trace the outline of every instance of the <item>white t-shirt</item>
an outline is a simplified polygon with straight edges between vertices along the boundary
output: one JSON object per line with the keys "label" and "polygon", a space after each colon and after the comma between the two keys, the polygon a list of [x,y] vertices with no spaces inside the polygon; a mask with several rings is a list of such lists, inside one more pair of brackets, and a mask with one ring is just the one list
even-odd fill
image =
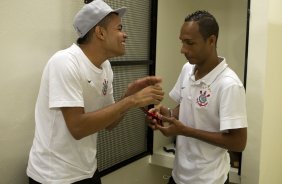
{"label": "white t-shirt", "polygon": [[97,168],[96,154],[96,150],[97,133],[86,137],[80,140],[75,140],[70,133],[67,127],[63,116],[60,107],[84,107],[85,112],[90,112],[104,107],[110,104],[114,103],[112,82],[113,80],[113,73],[108,59],[101,65],[101,69],[95,67],[77,45],[73,44],[72,46],[64,50],[55,53],[48,62],[43,73],[39,92],[35,110],[35,135],[29,157],[27,171],[27,175],[40,183],[67,184],[92,177]]}
{"label": "white t-shirt", "polygon": [[[180,104],[179,120],[186,125],[194,128],[212,132],[228,131],[228,129],[233,129],[247,127],[247,123],[245,101],[245,91],[243,85],[238,77],[227,65],[223,57],[221,63],[203,78],[195,81],[194,71],[195,66],[188,63],[185,64],[183,68],[176,84],[170,93],[171,98]],[[197,139],[183,136],[177,136],[176,153],[172,175],[177,184],[185,184],[189,183],[196,184],[222,184],[226,181],[228,173],[230,169],[230,159],[227,150],[207,143]]]}

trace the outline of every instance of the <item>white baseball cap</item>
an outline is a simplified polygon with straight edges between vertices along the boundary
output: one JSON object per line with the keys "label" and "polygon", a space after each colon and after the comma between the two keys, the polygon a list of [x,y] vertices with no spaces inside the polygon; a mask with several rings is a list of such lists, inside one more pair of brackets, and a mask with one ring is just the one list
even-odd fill
{"label": "white baseball cap", "polygon": [[107,4],[102,0],[95,0],[88,4],[85,4],[81,9],[75,16],[73,25],[79,37],[81,38],[86,35],[86,33],[110,13],[114,12],[118,14],[121,18],[125,13],[126,11],[126,7],[119,8],[114,10]]}

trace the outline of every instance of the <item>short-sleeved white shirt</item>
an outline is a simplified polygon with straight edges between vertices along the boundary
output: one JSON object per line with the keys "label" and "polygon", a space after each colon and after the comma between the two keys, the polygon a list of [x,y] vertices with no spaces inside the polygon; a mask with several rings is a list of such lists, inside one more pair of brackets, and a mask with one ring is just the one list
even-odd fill
{"label": "short-sleeved white shirt", "polygon": [[[238,77],[227,65],[223,57],[221,63],[203,78],[195,81],[194,71],[195,66],[188,63],[184,65],[177,82],[170,93],[171,98],[180,104],[179,120],[188,126],[198,129],[213,132],[228,131],[228,129],[233,129],[247,127],[246,109],[245,102],[245,91],[243,85]],[[207,143],[197,139],[183,136],[177,136],[176,153],[172,175],[177,184],[185,184],[189,183],[198,184],[223,184],[230,169],[230,159],[227,150]]]}
{"label": "short-sleeved white shirt", "polygon": [[100,68],[95,67],[78,46],[74,44],[70,47],[56,53],[51,57],[46,66],[43,73],[35,110],[35,123],[36,121],[35,135],[29,157],[27,171],[27,175],[40,183],[67,184],[92,177],[97,168],[96,154],[96,150],[97,133],[86,137],[80,140],[75,140],[70,133],[67,127],[63,116],[60,107],[84,107],[85,112],[90,112],[104,107],[110,104],[114,103],[112,83],[113,79],[113,73],[108,59],[102,64]]}

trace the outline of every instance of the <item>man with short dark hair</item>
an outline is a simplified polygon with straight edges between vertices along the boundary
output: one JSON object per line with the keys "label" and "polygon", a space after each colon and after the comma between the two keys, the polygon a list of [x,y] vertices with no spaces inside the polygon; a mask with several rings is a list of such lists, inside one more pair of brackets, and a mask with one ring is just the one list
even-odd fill
{"label": "man with short dark hair", "polygon": [[128,85],[128,87],[123,97],[118,102],[114,102],[113,93],[113,72],[108,58],[124,55],[125,51],[125,41],[127,37],[122,30],[121,17],[125,12],[127,8],[122,8],[114,10],[102,0],[96,0],[88,4],[84,5],[74,18],[74,27],[79,37],[77,43],[64,50],[59,51],[52,56],[45,67],[42,77],[41,83],[35,110],[35,118],[36,124],[35,135],[29,157],[27,172],[30,183],[51,183],[49,184],[89,183],[100,184],[101,182],[97,167],[96,152],[97,154],[97,132],[103,129],[112,129],[123,117],[128,110],[133,108],[146,106],[150,104],[159,104],[163,97],[164,93],[159,85],[161,79],[153,76],[140,79]]}
{"label": "man with short dark hair", "polygon": [[245,92],[243,84],[235,73],[227,65],[225,58],[218,56],[216,47],[219,29],[218,23],[214,17],[206,11],[196,11],[185,18],[184,24],[182,25],[179,38],[182,43],[181,53],[184,54],[188,62],[184,65],[179,77],[174,87],[169,94],[171,98],[179,104],[176,108],[172,109],[162,106],[151,110],[159,113],[159,118],[164,122],[168,122],[168,126],[161,126],[156,120],[152,120],[151,128],[160,130],[165,136],[176,136],[176,151],[174,165],[169,184],[222,184],[228,181],[228,174],[230,167],[230,160],[228,150],[238,152],[243,151],[246,145],[247,133],[247,122],[245,102]]}

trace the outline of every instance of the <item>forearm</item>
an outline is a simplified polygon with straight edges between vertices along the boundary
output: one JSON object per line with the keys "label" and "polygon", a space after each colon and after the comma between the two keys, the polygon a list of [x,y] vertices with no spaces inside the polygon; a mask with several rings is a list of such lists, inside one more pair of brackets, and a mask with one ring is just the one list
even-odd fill
{"label": "forearm", "polygon": [[229,130],[229,132],[228,133],[218,132],[210,132],[202,130],[192,128],[185,126],[181,134],[184,136],[191,137],[195,138],[216,146],[232,151],[239,152],[243,151],[246,145],[247,133],[247,129],[245,128]]}
{"label": "forearm", "polygon": [[121,122],[124,117],[124,115],[122,116],[117,120],[113,122],[113,123],[106,127],[106,130],[110,130],[109,131],[113,129]]}
{"label": "forearm", "polygon": [[99,110],[92,112],[85,113],[80,110],[84,108],[72,108],[69,111],[63,110],[67,108],[62,108],[65,120],[67,124],[68,128],[75,139],[80,139],[97,132],[100,130],[107,128],[111,128],[111,126],[120,120],[121,120],[125,112],[129,110],[131,108],[135,107],[135,105],[133,101],[129,97],[123,99],[116,103]]}
{"label": "forearm", "polygon": [[[121,100],[107,107],[98,110],[94,112],[85,113],[84,108],[80,107],[71,107],[61,108],[68,128],[75,139],[80,139],[87,136],[92,134],[102,129],[107,128],[109,129],[116,125],[114,124],[121,120],[126,111],[132,108],[137,107],[142,107],[146,106],[150,104],[159,104],[163,97],[163,92],[160,86],[156,85],[145,85],[147,80],[139,80],[142,82],[138,82],[138,81],[131,85],[130,90],[127,90],[125,97]],[[138,84],[142,84],[143,81],[143,88],[138,87]],[[160,81],[157,78],[156,81]],[[151,78],[155,79],[154,77]]]}
{"label": "forearm", "polygon": [[[121,122],[124,117],[125,113],[122,115],[115,121],[105,128],[108,130],[111,130],[115,128],[119,123],[120,122]],[[119,101],[120,101],[127,97],[128,96],[124,94],[120,99]]]}
{"label": "forearm", "polygon": [[[90,114],[89,115],[89,117],[95,116],[95,119],[91,120],[91,118],[85,118],[84,122],[83,123],[85,124],[85,128],[83,128],[81,129],[86,131],[85,132],[80,134],[83,135],[85,137],[99,131],[104,129],[109,130],[111,130],[116,127],[123,118],[124,115],[120,114],[117,112],[114,114],[110,113],[111,110],[109,108],[109,111],[105,111],[103,110],[105,109],[94,112],[93,112]],[[90,129],[86,128],[87,127],[91,127]],[[88,114],[85,114],[86,117]]]}

